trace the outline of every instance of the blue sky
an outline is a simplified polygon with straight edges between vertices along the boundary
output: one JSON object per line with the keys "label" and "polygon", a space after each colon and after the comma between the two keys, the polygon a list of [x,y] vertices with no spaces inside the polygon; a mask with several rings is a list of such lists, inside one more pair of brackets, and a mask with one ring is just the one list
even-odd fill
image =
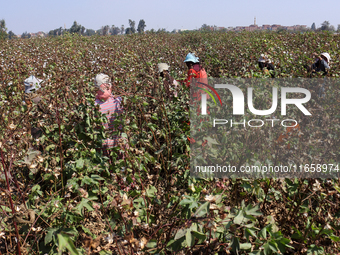
{"label": "blue sky", "polygon": [[135,20],[137,26],[140,19],[144,19],[146,23],[146,30],[164,28],[169,31],[176,29],[197,29],[203,24],[222,26],[246,26],[253,24],[255,15],[258,25],[268,24],[293,25],[297,24],[311,26],[314,21],[318,28],[325,19],[337,28],[340,23],[340,1],[336,0],[304,0],[266,1],[240,0],[236,1],[216,0],[207,1],[199,0],[186,0],[182,1],[176,0],[167,1],[157,0],[127,0],[123,1],[105,0],[59,0],[55,1],[49,0],[1,0],[0,19],[5,19],[8,30],[12,30],[16,34],[27,32],[49,31],[61,27],[70,28],[75,20],[86,28],[98,29],[105,25],[114,25],[120,27],[123,23],[127,28],[129,19]]}

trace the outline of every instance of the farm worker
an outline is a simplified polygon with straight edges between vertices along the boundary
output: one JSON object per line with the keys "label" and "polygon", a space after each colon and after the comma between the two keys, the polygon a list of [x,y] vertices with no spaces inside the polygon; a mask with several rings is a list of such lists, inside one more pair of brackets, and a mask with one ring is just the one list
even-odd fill
{"label": "farm worker", "polygon": [[[112,93],[112,84],[109,76],[105,74],[101,73],[94,78],[94,83],[97,89],[97,93],[95,101],[95,104],[100,106],[100,112],[106,116],[108,120],[108,123],[103,123],[106,130],[114,131],[114,122],[115,118],[123,113],[122,100],[121,96],[114,96]],[[114,135],[104,140],[102,150],[103,148],[104,155],[109,156],[109,152],[108,149],[118,146],[119,141],[120,137]]]}
{"label": "farm worker", "polygon": [[[188,69],[187,76],[186,80],[184,82],[185,86],[189,88],[191,83],[191,81],[193,78],[197,80],[196,86],[199,87],[204,88],[204,84],[208,84],[207,74],[205,70],[201,65],[199,61],[199,58],[197,57],[192,53],[188,53],[184,61],[184,63],[186,63]],[[197,90],[191,95],[194,100],[193,104],[197,107],[196,113],[199,115],[201,110],[200,107],[200,103],[202,92],[202,90]],[[191,144],[196,142],[194,138],[187,137]],[[210,97],[211,96],[207,95],[206,99],[209,99]],[[202,118],[201,121],[203,120]]]}
{"label": "farm worker", "polygon": [[190,53],[189,52],[184,61],[186,64],[188,68],[187,77],[184,83],[187,87],[190,87],[191,79],[194,78],[198,80],[199,82],[203,83],[208,84],[207,74],[204,68],[200,65],[199,58],[194,55],[195,54]]}
{"label": "farm worker", "polygon": [[[190,53],[189,52],[184,61],[186,64],[188,69],[187,78],[184,82],[184,83],[189,89],[191,82],[192,79],[195,78],[197,82],[197,87],[205,88],[203,84],[208,84],[207,74],[204,68],[200,65],[199,58],[194,55],[194,54]],[[192,97],[199,101],[201,100],[201,96],[202,92],[201,90],[196,90],[192,95]],[[210,99],[209,95],[207,95],[207,99]]]}
{"label": "farm worker", "polygon": [[[169,65],[165,63],[159,63],[158,66],[158,71],[161,78],[162,76],[163,80],[163,85],[165,89],[166,93],[169,98],[172,98],[172,96],[177,97],[177,91],[178,83],[169,73]],[[170,92],[173,91],[172,93]]]}
{"label": "farm worker", "polygon": [[271,71],[271,75],[274,79],[275,75],[275,68],[268,56],[265,54],[261,54],[259,59],[258,60],[258,64],[260,69],[263,70],[265,67],[269,72],[271,69],[272,73]]}
{"label": "farm worker", "polygon": [[25,79],[24,83],[25,89],[25,93],[30,94],[28,93],[33,93],[40,89],[41,87],[40,83],[43,81],[39,79],[32,75],[29,78]]}
{"label": "farm worker", "polygon": [[[37,104],[39,110],[43,111],[40,104],[38,103],[41,101],[41,97],[37,95],[37,92],[41,87],[40,83],[43,81],[39,79],[32,75],[31,76],[24,80],[25,92],[25,104],[29,106],[30,108],[32,105],[32,101],[36,104]],[[42,131],[40,128],[36,127],[31,127],[31,134],[33,138],[33,139],[37,139],[42,136]]]}
{"label": "farm worker", "polygon": [[323,72],[323,75],[325,75],[329,72],[328,71],[330,68],[329,64],[331,59],[329,54],[327,53],[321,53],[320,56],[316,53],[313,53],[312,58],[316,59],[314,60],[316,61],[312,64],[311,69],[312,73],[315,73],[321,71]]}
{"label": "farm worker", "polygon": [[[32,102],[36,105],[38,110],[44,112],[45,112],[40,102],[41,101],[41,97],[37,95],[37,92],[41,87],[40,83],[43,81],[39,79],[32,75],[31,76],[24,80],[25,93],[24,98],[25,101],[23,103],[28,106],[27,107],[31,108],[33,104],[32,103]],[[26,158],[25,162],[31,164],[35,158],[41,154],[44,150],[44,148],[40,145],[36,146],[32,146],[31,142],[30,141],[28,150],[25,158]],[[37,127],[32,127],[31,122],[30,124],[29,122],[31,135],[34,140],[38,139],[42,136],[43,132],[41,128]]]}

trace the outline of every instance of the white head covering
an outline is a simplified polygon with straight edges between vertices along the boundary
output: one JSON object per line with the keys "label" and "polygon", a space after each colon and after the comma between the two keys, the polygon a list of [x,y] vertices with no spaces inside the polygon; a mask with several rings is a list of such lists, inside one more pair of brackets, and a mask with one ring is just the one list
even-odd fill
{"label": "white head covering", "polygon": [[29,78],[25,79],[24,83],[25,87],[25,93],[30,93],[35,92],[41,87],[40,83],[43,81],[39,79],[32,75]]}
{"label": "white head covering", "polygon": [[265,60],[265,55],[263,54],[261,54],[259,59],[258,62],[263,62],[264,64]]}
{"label": "white head covering", "polygon": [[272,60],[268,59],[268,56],[264,54],[261,54],[259,60],[258,58],[258,62],[267,63],[265,62],[270,63],[272,62],[270,61]]}
{"label": "white head covering", "polygon": [[158,69],[159,73],[164,72],[162,71],[166,70],[168,71],[169,69],[169,65],[165,63],[159,63],[158,65]]}
{"label": "white head covering", "polygon": [[101,73],[99,74],[95,77],[94,82],[95,86],[99,88],[102,84],[109,84],[111,87],[111,81],[109,76],[105,74]]}
{"label": "white head covering", "polygon": [[327,53],[321,53],[321,56],[324,56],[326,58],[328,63],[329,63],[329,62],[331,59],[329,54]]}

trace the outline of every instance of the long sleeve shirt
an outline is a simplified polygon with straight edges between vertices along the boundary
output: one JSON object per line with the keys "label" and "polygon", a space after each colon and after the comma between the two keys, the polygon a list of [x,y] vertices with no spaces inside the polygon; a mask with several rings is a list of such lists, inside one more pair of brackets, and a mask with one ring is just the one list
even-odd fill
{"label": "long sleeve shirt", "polygon": [[[101,113],[106,115],[108,122],[103,124],[106,130],[115,131],[114,126],[114,121],[116,117],[123,113],[123,108],[121,104],[122,100],[121,96],[116,98],[113,96],[110,97],[105,101],[104,102],[99,99],[95,99],[95,104],[99,105],[100,107],[100,111]],[[118,145],[118,138],[120,138],[116,135],[111,136],[113,137],[108,138],[103,141],[103,147],[106,148],[110,148],[114,147]]]}

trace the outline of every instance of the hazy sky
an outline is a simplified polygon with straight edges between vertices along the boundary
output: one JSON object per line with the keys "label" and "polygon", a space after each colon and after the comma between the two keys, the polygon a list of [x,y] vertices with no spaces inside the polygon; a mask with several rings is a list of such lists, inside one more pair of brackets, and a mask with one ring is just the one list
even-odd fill
{"label": "hazy sky", "polygon": [[258,25],[268,24],[293,25],[297,24],[311,26],[314,21],[318,28],[325,19],[337,28],[340,23],[340,0],[334,0],[271,0],[267,1],[241,0],[236,1],[218,0],[205,1],[201,0],[173,0],[169,1],[155,0],[127,0],[123,1],[107,0],[30,0],[0,0],[0,19],[5,19],[8,31],[12,30],[16,34],[27,32],[49,31],[61,27],[70,28],[75,20],[86,28],[98,29],[105,25],[114,25],[120,27],[123,23],[127,28],[129,19],[135,20],[137,26],[140,19],[144,19],[146,23],[146,30],[164,28],[169,31],[176,29],[197,29],[203,24],[222,26],[247,26],[253,24],[255,15]]}

